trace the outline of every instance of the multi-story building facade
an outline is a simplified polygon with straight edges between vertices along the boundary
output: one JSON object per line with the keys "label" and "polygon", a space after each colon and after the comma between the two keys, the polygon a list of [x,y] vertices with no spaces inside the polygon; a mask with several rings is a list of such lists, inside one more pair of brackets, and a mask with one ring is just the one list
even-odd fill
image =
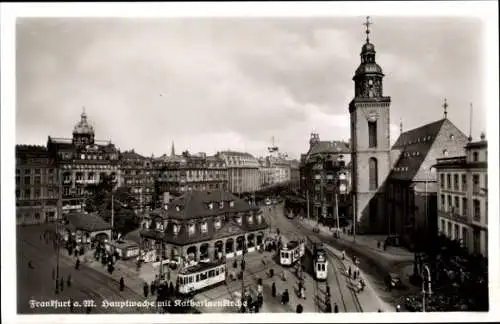
{"label": "multi-story building facade", "polygon": [[225,161],[217,156],[208,156],[204,153],[192,154],[186,151],[179,156],[175,155],[165,156],[155,161],[156,166],[160,167],[156,184],[156,189],[158,197],[162,197],[167,192],[175,196],[177,196],[185,192],[193,190],[204,191],[226,191],[228,186],[227,171]]}
{"label": "multi-story building facade", "polygon": [[351,177],[350,170],[351,151],[348,143],[340,141],[320,141],[319,134],[313,132],[309,142],[310,146],[309,151],[301,157],[300,173],[301,191],[304,196],[306,196],[309,202],[310,217],[317,219],[323,219],[336,217],[337,209],[339,217],[347,217],[353,212],[350,209],[350,195],[351,185],[350,181]]}
{"label": "multi-story building facade", "polygon": [[291,162],[282,157],[268,156],[267,157],[258,159],[259,167],[259,171],[260,175],[259,186],[261,188],[272,185],[277,184],[283,183],[291,180],[292,172]]}
{"label": "multi-story building facade", "polygon": [[438,204],[437,202],[439,232],[453,240],[458,240],[471,253],[481,254],[486,257],[488,256],[488,205],[487,143],[483,134],[480,141],[468,143],[465,148],[466,154],[463,156],[438,159],[436,165],[438,186],[437,190],[438,196]]}
{"label": "multi-story building facade", "polygon": [[45,147],[39,146],[17,145],[16,148],[16,224],[38,224],[53,221],[59,217],[59,184],[60,178],[55,163]]}
{"label": "multi-story building facade", "polygon": [[236,194],[249,193],[256,191],[260,188],[260,180],[259,163],[257,159],[248,153],[229,151],[223,151],[216,154],[217,157],[225,161],[227,170],[228,190]]}
{"label": "multi-story building facade", "polygon": [[54,160],[61,174],[61,187],[62,209],[63,213],[73,211],[77,212],[83,210],[87,197],[91,194],[89,185],[98,183],[106,175],[110,176],[118,187],[121,179],[120,160],[120,151],[109,141],[96,141],[94,138],[94,129],[88,122],[86,112],[81,113],[81,120],[75,125],[72,139],[60,138],[54,138],[49,136],[47,146],[50,158]]}
{"label": "multi-story building facade", "polygon": [[437,231],[437,170],[433,167],[438,158],[460,156],[464,154],[464,147],[468,141],[466,135],[460,130],[447,118],[445,113],[445,118],[402,133],[392,147],[391,158],[394,164],[389,175],[378,192],[385,197],[384,210],[376,224],[372,224],[371,232],[380,232],[400,235],[407,246],[412,247],[419,243],[428,244],[436,237]]}
{"label": "multi-story building facade", "polygon": [[155,210],[145,217],[142,230],[140,234],[142,238],[142,258],[147,262],[154,262],[164,258],[181,262],[181,267],[201,261],[219,259],[223,257],[230,258],[242,254],[245,246],[248,252],[252,252],[263,243],[265,230],[268,226],[263,218],[261,209],[256,206],[252,205],[228,192],[222,191],[204,192],[195,190],[184,193],[181,197],[175,198],[162,208]]}
{"label": "multi-story building facade", "polygon": [[138,204],[136,212],[141,212],[146,209],[154,207],[153,202],[156,175],[153,166],[152,159],[143,156],[137,153],[133,150],[121,152],[121,166],[122,184],[130,189],[130,193],[136,200]]}

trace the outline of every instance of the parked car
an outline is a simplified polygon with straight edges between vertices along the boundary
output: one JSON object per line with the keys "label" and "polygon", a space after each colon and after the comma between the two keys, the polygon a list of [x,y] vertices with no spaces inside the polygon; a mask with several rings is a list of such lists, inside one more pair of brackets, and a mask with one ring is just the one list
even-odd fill
{"label": "parked car", "polygon": [[400,275],[396,273],[389,273],[390,283],[391,287],[397,289],[401,289],[403,286]]}
{"label": "parked car", "polygon": [[388,246],[393,246],[398,247],[402,245],[401,242],[401,237],[397,235],[391,235],[386,238],[385,243]]}

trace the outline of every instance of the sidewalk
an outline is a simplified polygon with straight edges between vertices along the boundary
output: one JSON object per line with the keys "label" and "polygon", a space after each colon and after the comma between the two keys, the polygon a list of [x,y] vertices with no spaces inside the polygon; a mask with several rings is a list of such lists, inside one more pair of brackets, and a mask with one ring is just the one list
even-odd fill
{"label": "sidewalk", "polygon": [[[340,236],[340,241],[365,248],[389,261],[406,261],[413,260],[415,254],[403,248],[390,246],[384,251],[382,248],[377,248],[377,241],[383,243],[387,235],[357,235],[355,241],[353,236],[341,233]],[[320,224],[318,225],[316,221],[309,219],[304,219],[299,221],[301,225],[308,229],[319,228],[321,234],[325,235],[332,236],[333,232],[326,226]]]}

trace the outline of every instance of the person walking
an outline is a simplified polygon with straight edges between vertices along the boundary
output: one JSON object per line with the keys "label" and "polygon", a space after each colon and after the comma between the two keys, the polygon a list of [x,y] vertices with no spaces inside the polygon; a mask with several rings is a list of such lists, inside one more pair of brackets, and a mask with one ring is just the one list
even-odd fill
{"label": "person walking", "polygon": [[71,287],[71,275],[68,275],[67,280],[67,287]]}
{"label": "person walking", "polygon": [[276,297],[276,293],[277,293],[276,289],[276,285],[274,281],[272,284],[272,297]]}
{"label": "person walking", "polygon": [[400,312],[400,306],[399,303],[396,307],[396,312]]}
{"label": "person walking", "polygon": [[64,280],[62,276],[60,279],[60,291],[63,291],[64,289]]}
{"label": "person walking", "polygon": [[338,313],[339,311],[339,309],[337,303],[335,303],[334,306],[334,313]]}
{"label": "person walking", "polygon": [[328,284],[326,287],[326,295],[329,299],[331,296],[330,291],[330,287]]}
{"label": "person walking", "polygon": [[300,304],[299,303],[296,307],[296,313],[302,313],[303,311],[303,306]]}
{"label": "person walking", "polygon": [[149,293],[149,287],[147,283],[144,283],[143,290],[143,291],[145,298],[147,298]]}
{"label": "person walking", "polygon": [[120,286],[120,291],[124,291],[124,279],[125,278],[121,277],[119,282]]}
{"label": "person walking", "polygon": [[80,265],[80,261],[78,257],[75,263],[75,269],[78,270]]}

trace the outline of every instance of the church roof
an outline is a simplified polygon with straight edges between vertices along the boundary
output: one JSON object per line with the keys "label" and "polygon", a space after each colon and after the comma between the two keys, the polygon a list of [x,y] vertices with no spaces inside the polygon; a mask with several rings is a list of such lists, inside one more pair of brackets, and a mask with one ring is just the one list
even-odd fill
{"label": "church roof", "polygon": [[137,153],[133,150],[129,150],[131,151],[125,151],[121,153],[122,158],[125,159],[146,159],[145,157]]}
{"label": "church roof", "polygon": [[422,164],[425,160],[443,125],[447,119],[442,119],[408,131],[401,134],[392,148],[401,151],[399,158],[390,173],[389,178],[396,180],[412,180],[420,169]]}

